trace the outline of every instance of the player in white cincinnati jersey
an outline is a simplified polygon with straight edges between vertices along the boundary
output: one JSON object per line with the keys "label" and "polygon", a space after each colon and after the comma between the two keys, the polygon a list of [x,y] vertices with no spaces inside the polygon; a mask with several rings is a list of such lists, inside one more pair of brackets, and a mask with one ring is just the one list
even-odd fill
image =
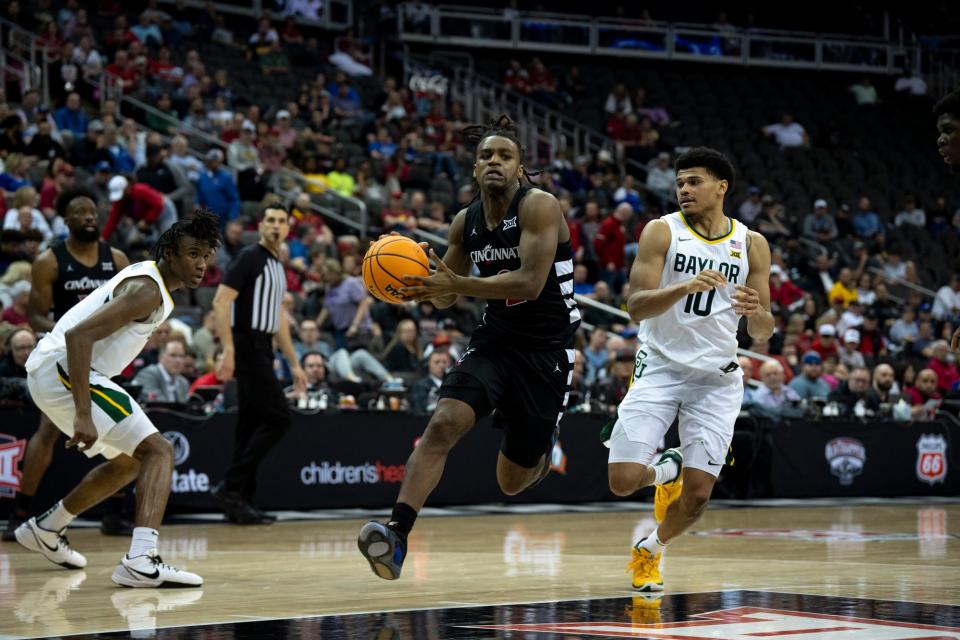
{"label": "player in white cincinnati jersey", "polygon": [[219,244],[219,221],[214,215],[199,210],[190,221],[179,222],[163,233],[154,249],[155,261],[139,262],[124,269],[69,310],[39,344],[26,362],[28,388],[35,403],[69,438],[67,447],[77,447],[89,456],[103,455],[108,461],[92,470],[69,494],[40,517],[29,519],[14,532],[18,543],[67,568],[84,568],[87,559],[71,548],[62,532],[76,516],[91,508],[133,480],[137,480],[135,528],[130,550],[113,572],[112,581],[126,587],[201,586],[200,576],[164,564],[157,553],[158,529],[166,507],[174,462],[170,443],[160,435],[135,400],[109,379],[125,368],[143,348],[155,328],[169,316],[174,306],[170,291],[183,287],[197,287]]}
{"label": "player in white cincinnati jersey", "polygon": [[[655,515],[660,527],[632,549],[632,586],[639,591],[658,591],[664,588],[658,565],[666,544],[693,524],[705,509],[730,444],[743,393],[742,376],[738,371],[736,334],[741,315],[748,318],[747,330],[754,339],[768,339],[775,324],[770,312],[769,285],[770,252],[765,238],[723,215],[723,200],[733,181],[734,169],[725,156],[714,150],[698,146],[677,158],[677,196],[681,210],[647,224],[640,237],[637,257],[631,271],[628,310],[633,320],[639,322],[639,342],[632,384],[620,406],[611,434],[608,472],[610,488],[616,495],[628,496],[643,487],[656,484]],[[668,450],[652,465],[659,442],[678,416],[681,448]]]}

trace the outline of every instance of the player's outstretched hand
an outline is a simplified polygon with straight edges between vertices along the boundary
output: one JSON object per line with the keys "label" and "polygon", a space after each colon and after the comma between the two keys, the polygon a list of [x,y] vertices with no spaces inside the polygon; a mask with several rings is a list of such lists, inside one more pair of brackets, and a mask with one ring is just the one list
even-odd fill
{"label": "player's outstretched hand", "polygon": [[91,416],[86,416],[76,415],[74,419],[74,434],[66,443],[66,448],[71,448],[75,446],[80,450],[87,449],[96,442],[98,435]]}
{"label": "player's outstretched hand", "polygon": [[406,275],[403,280],[409,285],[398,290],[407,298],[419,301],[433,299],[457,293],[456,285],[459,278],[436,254],[432,249],[428,249],[428,255],[434,264],[435,269],[431,271],[429,276]]}
{"label": "player's outstretched hand", "polygon": [[960,326],[955,331],[952,337],[951,344],[951,350],[956,353],[960,354]]}
{"label": "player's outstretched hand", "polygon": [[716,288],[724,287],[728,284],[725,276],[717,270],[708,269],[700,272],[693,279],[686,281],[687,293],[689,294],[703,292]]}
{"label": "player's outstretched hand", "polygon": [[762,309],[759,299],[759,295],[757,291],[743,285],[735,285],[736,290],[731,296],[733,301],[732,306],[733,310],[740,316],[750,317],[758,314]]}

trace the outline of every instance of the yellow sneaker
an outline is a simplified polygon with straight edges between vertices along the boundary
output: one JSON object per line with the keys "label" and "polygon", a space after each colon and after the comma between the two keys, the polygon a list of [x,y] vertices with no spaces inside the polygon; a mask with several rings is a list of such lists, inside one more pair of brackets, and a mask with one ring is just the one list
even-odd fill
{"label": "yellow sneaker", "polygon": [[678,469],[678,474],[674,479],[661,485],[655,486],[655,494],[654,511],[655,519],[658,524],[662,522],[665,518],[668,507],[682,493],[682,454],[679,448],[672,448],[664,451],[658,460],[654,465],[659,465],[669,460],[676,462]]}
{"label": "yellow sneaker", "polygon": [[627,571],[632,573],[632,588],[642,592],[663,591],[663,583],[659,568],[662,554],[651,555],[647,549],[634,547],[631,551],[631,560],[628,566]]}
{"label": "yellow sneaker", "polygon": [[682,491],[682,479],[679,478],[673,482],[663,485],[659,485],[655,487],[654,515],[657,523],[662,523],[665,518],[669,505],[679,497]]}
{"label": "yellow sneaker", "polygon": [[661,606],[663,598],[660,594],[645,593],[633,596],[631,604],[625,607],[625,612],[630,619],[632,624],[639,625],[653,625],[662,623],[661,610]]}

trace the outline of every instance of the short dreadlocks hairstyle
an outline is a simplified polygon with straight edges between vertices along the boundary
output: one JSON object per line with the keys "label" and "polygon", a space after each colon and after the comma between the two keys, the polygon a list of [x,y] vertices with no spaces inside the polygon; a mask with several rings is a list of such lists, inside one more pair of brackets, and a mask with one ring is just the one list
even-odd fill
{"label": "short dreadlocks hairstyle", "polygon": [[91,191],[82,187],[75,187],[63,191],[56,198],[54,207],[57,213],[61,218],[65,218],[68,207],[73,200],[80,198],[88,198],[96,205],[98,200],[96,195]]}
{"label": "short dreadlocks hairstyle", "polygon": [[943,97],[934,105],[933,110],[934,115],[939,117],[945,114],[960,119],[960,86],[959,86]]}
{"label": "short dreadlocks hairstyle", "polygon": [[[500,114],[484,125],[469,125],[461,130],[464,141],[478,147],[483,140],[492,136],[499,136],[511,140],[517,147],[521,164],[526,153],[526,149],[520,141],[517,125],[507,114]],[[538,176],[543,172],[537,171],[529,171],[521,165],[521,174],[520,183],[523,184],[524,180],[529,184],[533,184],[531,178]]]}
{"label": "short dreadlocks hairstyle", "polygon": [[706,147],[693,147],[678,157],[675,162],[675,171],[700,167],[705,168],[711,175],[719,180],[726,180],[728,184],[728,193],[732,190],[736,175],[733,165],[725,155],[719,151]]}
{"label": "short dreadlocks hairstyle", "polygon": [[221,235],[219,229],[219,217],[205,208],[197,207],[192,217],[177,222],[161,234],[151,251],[154,260],[159,261],[167,250],[176,256],[179,246],[179,242],[182,237],[189,237],[206,242],[214,251],[221,245]]}

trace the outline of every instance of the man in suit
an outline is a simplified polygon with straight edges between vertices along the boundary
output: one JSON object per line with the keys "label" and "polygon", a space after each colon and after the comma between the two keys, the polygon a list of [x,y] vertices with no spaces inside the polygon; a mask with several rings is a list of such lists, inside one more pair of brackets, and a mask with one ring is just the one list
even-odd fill
{"label": "man in suit", "polygon": [[411,386],[410,399],[411,412],[422,415],[431,414],[435,408],[439,398],[438,394],[444,374],[451,364],[451,358],[448,352],[444,350],[435,350],[430,355],[428,362],[428,377],[420,378]]}
{"label": "man in suit", "polygon": [[182,374],[186,353],[183,343],[178,340],[170,340],[162,348],[158,364],[150,365],[141,370],[134,378],[134,382],[142,386],[140,401],[174,402],[185,403],[189,396],[189,382]]}

